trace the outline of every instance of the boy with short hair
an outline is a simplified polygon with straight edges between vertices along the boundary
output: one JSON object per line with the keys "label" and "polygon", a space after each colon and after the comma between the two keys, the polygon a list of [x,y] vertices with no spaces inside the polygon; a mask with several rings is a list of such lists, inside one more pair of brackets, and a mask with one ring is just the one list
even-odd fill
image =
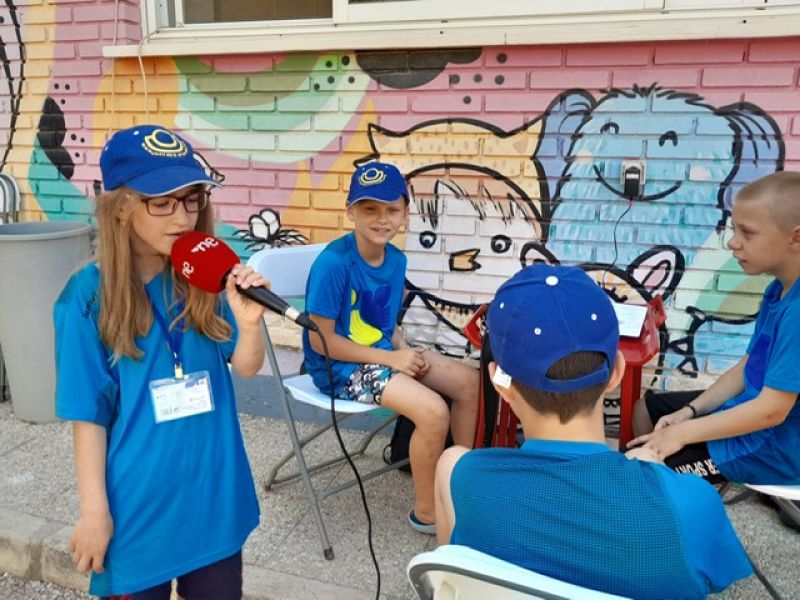
{"label": "boy with short hair", "polygon": [[640,445],[652,451],[674,469],[693,472],[711,480],[726,480],[756,484],[800,484],[800,342],[800,181],[800,172],[776,172],[747,184],[737,195],[732,214],[734,233],[727,245],[747,275],[768,273],[776,277],[766,288],[746,355],[727,371],[707,390],[681,393],[647,393],[634,409],[634,431],[639,435],[629,446]]}
{"label": "boy with short hair", "polygon": [[[488,333],[495,360],[488,366],[495,389],[507,401],[522,425],[526,439],[521,448],[448,449],[438,463],[436,478],[437,530],[438,542],[465,545],[523,567],[577,585],[640,600],[663,598],[702,598],[753,572],[714,488],[697,476],[677,474],[661,464],[630,459],[604,445],[603,393],[617,386],[624,372],[624,358],[618,350],[619,332],[616,316],[608,296],[579,268],[538,264],[523,269],[500,287],[488,312]],[[653,458],[641,449],[634,453],[643,458]]]}
{"label": "boy with short hair", "polygon": [[[433,483],[436,462],[443,450],[449,428],[456,443],[472,446],[477,412],[479,375],[477,370],[428,350],[408,347],[397,324],[404,292],[406,256],[389,242],[408,221],[409,201],[405,179],[395,166],[371,161],[358,167],[352,177],[346,207],[347,215],[354,225],[354,231],[330,243],[317,258],[309,274],[306,296],[306,309],[326,339],[333,367],[333,391],[339,398],[381,405],[409,418],[416,426],[410,440],[409,455],[416,498],[407,520],[415,530],[433,535],[435,530]],[[303,338],[306,367],[316,386],[325,393],[331,392],[320,339],[305,332]],[[452,416],[445,400],[446,395],[452,402]]]}

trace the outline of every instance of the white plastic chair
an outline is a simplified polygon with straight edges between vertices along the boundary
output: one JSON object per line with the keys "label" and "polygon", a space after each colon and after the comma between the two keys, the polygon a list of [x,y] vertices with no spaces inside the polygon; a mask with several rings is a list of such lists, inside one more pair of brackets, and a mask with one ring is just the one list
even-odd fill
{"label": "white plastic chair", "polygon": [[433,551],[417,555],[410,562],[406,570],[408,579],[420,600],[527,600],[533,598],[552,600],[620,600],[622,597],[578,586],[537,573],[467,547],[456,545],[444,545]]}
{"label": "white plastic chair", "polygon": [[[327,497],[349,488],[356,484],[355,478],[343,484],[320,491],[315,488],[309,473],[345,461],[343,454],[309,466],[306,463],[302,448],[332,427],[332,423],[322,426],[303,439],[298,437],[289,398],[329,411],[331,406],[330,396],[320,392],[314,385],[309,375],[303,374],[285,378],[281,374],[267,328],[264,327],[268,360],[276,383],[276,393],[284,410],[285,419],[292,444],[292,450],[279,459],[267,475],[264,486],[267,491],[274,485],[302,477],[309,498],[320,536],[325,558],[331,561],[334,555],[318,503]],[[307,277],[312,264],[326,244],[313,244],[264,249],[252,255],[247,263],[270,280],[272,291],[284,298],[304,298]],[[381,407],[336,398],[335,403],[336,418],[339,423],[350,415],[375,411]],[[355,448],[347,452],[352,456],[363,454],[374,436],[397,419],[393,413],[365,434]],[[361,475],[361,480],[366,481],[383,473],[408,464],[408,458]],[[292,457],[297,459],[298,468],[296,472],[278,477],[278,473]]]}
{"label": "white plastic chair", "polygon": [[[784,511],[788,517],[800,525],[800,509],[792,501],[800,501],[800,485],[767,485],[743,484],[747,489],[724,503],[729,505],[735,504],[751,496],[755,493],[761,493],[771,497]],[[773,600],[781,600],[782,597],[748,554],[754,573]],[[720,496],[724,497],[731,485],[727,481],[719,489]]]}

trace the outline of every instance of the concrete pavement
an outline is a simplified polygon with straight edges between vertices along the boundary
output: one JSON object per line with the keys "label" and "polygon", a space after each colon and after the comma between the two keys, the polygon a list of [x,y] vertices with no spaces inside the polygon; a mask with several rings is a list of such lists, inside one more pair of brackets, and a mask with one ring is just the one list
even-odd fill
{"label": "concrete pavement", "polygon": [[[264,492],[262,482],[271,463],[291,447],[284,422],[276,417],[278,408],[269,399],[267,377],[246,383],[236,381],[241,406],[260,415],[242,414],[243,430],[261,502],[262,521],[244,548],[246,597],[251,599],[298,600],[316,599],[351,600],[374,598],[375,575],[367,548],[365,519],[356,487],[327,499],[322,506],[336,558],[332,562],[323,559],[318,534],[301,483],[291,482]],[[46,581],[77,590],[87,589],[87,579],[75,571],[65,546],[79,508],[73,467],[70,427],[68,423],[28,424],[15,419],[9,402],[0,403],[0,570],[29,579]],[[405,518],[412,501],[411,479],[404,473],[392,472],[365,484],[373,522],[375,549],[382,572],[383,597],[390,600],[415,598],[405,579],[405,565],[412,556],[435,546],[433,538],[416,533],[407,526]],[[747,550],[785,598],[800,598],[800,581],[796,576],[800,545],[800,535],[781,524],[775,511],[751,499],[727,509]],[[717,596],[727,600],[769,597],[759,582],[754,577]],[[357,460],[360,471],[378,466],[388,437],[375,439],[365,457]],[[314,477],[318,485],[331,485],[351,478],[346,465],[326,470]],[[326,456],[339,451],[333,434],[324,436],[310,448],[311,455]],[[360,432],[345,429],[343,437],[353,443]],[[326,418],[326,414],[304,413],[304,418],[315,420]],[[297,361],[290,352],[282,360]],[[313,426],[301,425],[304,432]]]}

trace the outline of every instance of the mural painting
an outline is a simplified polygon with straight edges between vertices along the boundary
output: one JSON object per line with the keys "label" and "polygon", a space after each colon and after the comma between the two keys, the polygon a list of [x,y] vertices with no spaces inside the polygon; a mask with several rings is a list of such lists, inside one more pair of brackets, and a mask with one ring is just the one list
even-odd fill
{"label": "mural painting", "polygon": [[[348,231],[343,208],[346,183],[355,163],[375,158],[395,164],[406,175],[412,199],[410,225],[397,243],[409,256],[406,303],[402,323],[409,341],[461,357],[475,354],[461,330],[480,304],[489,301],[499,284],[523,266],[539,261],[582,265],[616,301],[645,302],[660,293],[669,307],[658,365],[684,377],[721,369],[744,349],[764,279],[746,279],[725,248],[731,204],[737,189],[749,180],[784,167],[789,122],[741,94],[734,96],[721,85],[706,87],[707,67],[668,44],[597,45],[589,55],[567,46],[334,52],[214,57],[152,58],[138,61],[98,58],[98,67],[76,75],[70,69],[77,54],[97,54],[107,39],[75,40],[78,23],[60,21],[51,5],[20,10],[8,1],[0,28],[4,43],[1,58],[7,83],[2,94],[6,146],[0,170],[13,173],[23,184],[27,209],[50,219],[91,219],[93,196],[100,190],[97,160],[108,131],[151,120],[177,130],[200,148],[207,163],[225,175],[225,189],[215,195],[219,231],[244,257],[264,247],[325,242]],[[37,85],[21,86],[31,62],[25,56],[25,13],[35,9],[55,47],[45,75],[40,60],[31,69]],[[638,198],[631,201],[620,192],[623,161],[636,161],[646,175]],[[788,93],[798,86],[795,66],[780,58],[772,68]],[[734,78],[756,42],[741,41],[726,62]]]}

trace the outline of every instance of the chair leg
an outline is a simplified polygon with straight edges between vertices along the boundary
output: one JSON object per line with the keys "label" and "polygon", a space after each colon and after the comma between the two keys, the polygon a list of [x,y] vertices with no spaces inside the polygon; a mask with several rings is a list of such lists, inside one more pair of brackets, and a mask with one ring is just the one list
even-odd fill
{"label": "chair leg", "polygon": [[292,443],[294,456],[295,456],[299,467],[299,473],[302,477],[311,506],[313,515],[318,529],[323,550],[323,554],[326,560],[333,560],[334,554],[321,513],[319,502],[319,496],[312,484],[302,451],[302,445],[298,436],[287,397],[285,393],[281,394],[285,412],[288,431]]}
{"label": "chair leg", "polygon": [[789,499],[773,496],[772,498],[780,507],[788,518],[800,527],[800,507]]}
{"label": "chair leg", "polygon": [[[287,453],[272,467],[267,476],[264,487],[267,491],[273,486],[297,479],[301,474],[299,470],[287,475],[278,476],[279,472],[291,458],[295,456],[294,450]],[[364,454],[369,444],[376,435],[395,420],[397,416],[390,416],[364,435],[356,448],[347,451],[351,458]],[[345,460],[344,455],[320,462],[306,468],[306,472],[311,473],[340,463]],[[320,427],[305,438],[299,439],[300,447],[304,448],[307,444],[332,428],[332,423]],[[339,423],[353,414],[347,414],[337,418]]]}
{"label": "chair leg", "polygon": [[762,584],[769,594],[773,600],[783,600],[782,597],[772,585],[766,577],[757,566],[748,553],[748,559],[750,562],[756,576]]}

